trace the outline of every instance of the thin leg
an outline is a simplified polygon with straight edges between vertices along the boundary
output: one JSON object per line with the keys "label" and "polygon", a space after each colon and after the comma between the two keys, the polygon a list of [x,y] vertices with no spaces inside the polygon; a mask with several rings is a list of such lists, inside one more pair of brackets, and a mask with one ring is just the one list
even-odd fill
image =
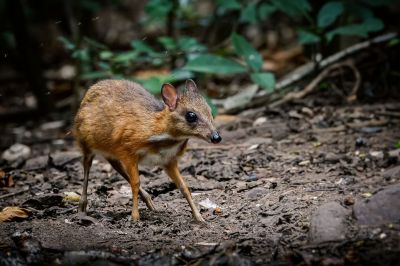
{"label": "thin leg", "polygon": [[188,187],[180,173],[178,166],[177,161],[174,161],[165,167],[166,172],[180,190],[188,202],[192,211],[193,216],[195,220],[201,222],[205,222],[196,206],[195,205]]}
{"label": "thin leg", "polygon": [[133,221],[137,221],[140,219],[138,201],[139,192],[140,184],[139,174],[137,161],[134,157],[134,159],[130,159],[126,161],[122,161],[123,165],[126,165],[126,171],[129,177],[129,182],[131,186],[132,194],[132,200],[133,204],[132,209],[132,217]]}
{"label": "thin leg", "polygon": [[[129,177],[126,172],[123,166],[119,160],[107,158],[107,160],[118,173],[128,181],[129,184],[130,182],[130,181]],[[149,193],[147,193],[140,185],[139,189],[139,193],[142,199],[145,203],[149,210],[150,210],[154,211],[155,209],[152,199]]]}
{"label": "thin leg", "polygon": [[86,153],[86,151],[83,155],[83,161],[84,175],[84,179],[83,188],[79,204],[79,212],[82,213],[86,213],[87,205],[87,194],[88,182],[89,174],[92,163],[94,156],[92,153]]}

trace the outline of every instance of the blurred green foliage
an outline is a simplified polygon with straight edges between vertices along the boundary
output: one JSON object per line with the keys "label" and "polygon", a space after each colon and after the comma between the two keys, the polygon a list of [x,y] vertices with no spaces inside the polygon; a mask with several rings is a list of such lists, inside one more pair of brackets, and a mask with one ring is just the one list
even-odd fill
{"label": "blurred green foliage", "polygon": [[[144,79],[135,79],[154,93],[158,93],[162,83],[186,79],[195,75],[242,75],[266,90],[273,91],[275,86],[275,77],[273,73],[263,71],[264,60],[261,55],[243,35],[237,33],[235,26],[230,34],[231,38],[222,49],[213,49],[196,38],[184,35],[172,36],[161,36],[151,43],[143,40],[133,40],[130,44],[130,49],[126,51],[113,51],[107,47],[88,38],[84,38],[79,46],[66,38],[60,38],[73,57],[81,62],[83,79],[90,79],[111,77],[118,78],[131,78],[137,66],[146,66],[150,68],[159,68],[171,65],[172,59],[180,63],[173,65],[170,74],[162,74]],[[172,13],[175,17],[174,25],[179,30],[184,27],[190,27],[188,21],[198,20],[200,25],[208,28],[213,20],[213,16],[221,17],[232,13],[238,25],[261,24],[278,13],[304,21],[297,30],[299,42],[303,44],[322,44],[326,46],[337,36],[344,35],[366,37],[370,34],[383,30],[385,26],[382,20],[374,15],[374,8],[388,5],[396,0],[363,0],[347,1],[343,0],[327,1],[320,6],[308,0],[216,0],[215,5],[215,13],[207,17],[200,17],[195,13],[195,0],[178,0],[177,10],[173,10],[173,1],[165,0],[148,0],[145,9],[145,15],[141,22],[145,25],[156,24],[165,28]]]}

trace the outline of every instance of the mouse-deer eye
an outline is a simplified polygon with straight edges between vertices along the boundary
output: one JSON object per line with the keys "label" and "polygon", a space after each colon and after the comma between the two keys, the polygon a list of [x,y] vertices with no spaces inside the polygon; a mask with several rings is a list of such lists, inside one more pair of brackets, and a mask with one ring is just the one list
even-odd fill
{"label": "mouse-deer eye", "polygon": [[194,112],[190,111],[185,114],[185,118],[188,123],[193,123],[197,122],[198,118],[196,114]]}

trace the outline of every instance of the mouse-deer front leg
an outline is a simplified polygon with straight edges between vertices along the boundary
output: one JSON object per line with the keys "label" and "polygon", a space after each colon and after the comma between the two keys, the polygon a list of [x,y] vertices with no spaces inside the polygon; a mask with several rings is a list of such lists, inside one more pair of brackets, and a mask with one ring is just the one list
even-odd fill
{"label": "mouse-deer front leg", "polygon": [[192,198],[191,194],[187,185],[179,170],[177,161],[175,160],[174,160],[165,166],[165,170],[168,175],[173,181],[180,190],[188,202],[192,211],[193,216],[195,220],[201,222],[205,222],[196,206],[195,205]]}

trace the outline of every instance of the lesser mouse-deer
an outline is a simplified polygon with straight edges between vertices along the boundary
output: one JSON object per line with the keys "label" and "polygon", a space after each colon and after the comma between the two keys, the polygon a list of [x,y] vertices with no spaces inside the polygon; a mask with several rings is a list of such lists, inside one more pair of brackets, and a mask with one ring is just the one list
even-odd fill
{"label": "lesser mouse-deer", "polygon": [[143,164],[162,167],[187,199],[195,220],[205,222],[193,201],[190,192],[178,168],[178,159],[184,154],[189,138],[194,137],[218,144],[222,139],[214,124],[210,108],[199,92],[193,80],[187,80],[185,89],[179,93],[172,84],[163,84],[161,91],[163,102],[159,100],[138,84],[127,80],[103,80],[92,86],[87,92],[75,117],[74,134],[83,154],[84,178],[83,190],[79,204],[79,212],[86,213],[87,203],[87,192],[89,173],[95,153],[104,156],[117,172],[125,178],[131,186],[133,203],[132,212],[133,221],[139,220],[138,195],[140,195],[150,210],[155,210],[151,197],[140,185],[138,165]]}

